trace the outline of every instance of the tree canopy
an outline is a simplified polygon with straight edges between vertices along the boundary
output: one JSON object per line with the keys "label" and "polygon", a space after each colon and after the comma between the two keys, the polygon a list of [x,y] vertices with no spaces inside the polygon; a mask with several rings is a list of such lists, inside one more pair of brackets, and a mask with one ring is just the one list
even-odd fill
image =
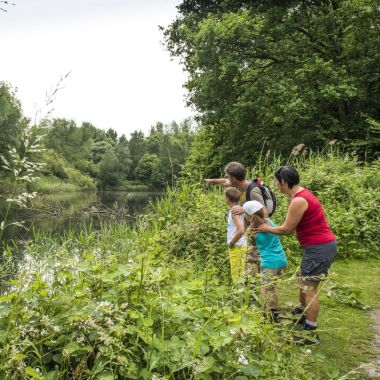
{"label": "tree canopy", "polygon": [[[335,138],[347,147],[353,147],[361,154],[369,153],[374,158],[378,151],[379,131],[376,126],[380,117],[380,10],[378,0],[355,0],[293,1],[184,0],[178,7],[179,12],[176,18],[164,32],[167,47],[172,55],[180,58],[189,75],[186,85],[188,92],[188,103],[196,108],[210,145],[208,161],[221,164],[235,159],[251,164],[259,151],[266,150],[288,153],[295,144],[303,143],[312,148],[322,147]],[[375,133],[377,140],[370,139]]]}

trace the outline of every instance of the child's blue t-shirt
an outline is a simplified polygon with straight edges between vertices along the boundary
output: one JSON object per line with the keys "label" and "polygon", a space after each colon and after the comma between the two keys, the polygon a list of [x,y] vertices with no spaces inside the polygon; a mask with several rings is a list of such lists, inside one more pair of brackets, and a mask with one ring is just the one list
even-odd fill
{"label": "child's blue t-shirt", "polygon": [[[279,236],[271,233],[265,233],[259,232],[255,238],[256,244],[260,254],[261,260],[261,267],[272,269],[278,269],[288,265],[288,262],[282,245]],[[272,227],[276,226],[269,218],[269,223]]]}

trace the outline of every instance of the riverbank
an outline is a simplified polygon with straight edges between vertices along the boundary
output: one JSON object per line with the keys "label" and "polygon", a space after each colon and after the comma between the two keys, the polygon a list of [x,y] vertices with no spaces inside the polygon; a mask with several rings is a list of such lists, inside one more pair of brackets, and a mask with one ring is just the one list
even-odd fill
{"label": "riverbank", "polygon": [[[94,181],[89,181],[76,183],[68,180],[64,180],[54,176],[40,176],[35,182],[26,184],[17,184],[15,188],[16,193],[20,193],[26,190],[43,194],[85,191],[96,191],[98,190]],[[137,181],[124,181],[118,186],[99,189],[103,191],[138,192],[155,192],[163,190]],[[8,194],[12,191],[13,185],[9,180],[3,179],[0,185],[0,193],[4,194]]]}
{"label": "riverbank", "polygon": [[[139,234],[125,226],[113,226],[96,233],[82,231],[59,242],[43,236],[28,247],[28,260],[13,283],[14,289],[1,298],[0,317],[0,339],[4,348],[0,353],[0,369],[12,379],[22,379],[26,374],[33,378],[49,378],[75,374],[86,379],[97,375],[115,379],[119,377],[149,379],[154,378],[215,379],[221,374],[236,374],[245,379],[337,379],[374,358],[371,349],[373,330],[368,311],[355,306],[355,302],[373,307],[379,302],[379,291],[375,287],[380,277],[379,260],[338,260],[333,264],[331,280],[326,283],[321,295],[320,333],[322,342],[318,347],[299,348],[288,343],[294,332],[294,326],[285,324],[273,325],[263,319],[260,308],[248,304],[248,288],[233,288],[228,284],[227,255],[223,253],[218,259],[224,266],[218,268],[207,260],[194,257],[176,258],[169,254],[163,243],[168,241],[168,231],[164,230],[162,238],[141,229],[146,220],[140,221]],[[296,280],[291,277],[293,265],[282,282],[282,313],[290,312],[292,306],[288,301],[296,302]],[[367,379],[362,370],[346,379]],[[332,283],[339,289],[343,287],[346,293],[332,292],[328,290]]]}
{"label": "riverbank", "polygon": [[[166,195],[144,216],[138,218],[134,228],[123,224],[110,224],[97,231],[79,230],[60,239],[42,235],[26,246],[26,260],[8,288],[3,282],[0,315],[0,372],[9,374],[9,378],[38,377],[78,378],[198,379],[210,380],[218,378],[289,380],[338,379],[370,358],[370,342],[373,335],[365,305],[373,306],[379,295],[373,286],[379,275],[377,262],[372,257],[379,255],[375,244],[379,226],[376,205],[378,201],[377,167],[359,166],[354,160],[344,157],[326,156],[299,163],[303,183],[314,190],[323,200],[332,226],[339,239],[339,257],[332,269],[337,273],[324,285],[331,293],[322,292],[321,331],[322,343],[320,347],[300,348],[291,343],[295,326],[287,324],[273,325],[263,318],[258,294],[254,298],[255,307],[250,302],[252,294],[250,287],[232,287],[229,281],[229,270],[225,244],[225,205],[221,189],[206,189],[200,184],[182,183],[176,188],[167,190]],[[294,236],[282,239],[292,267],[279,285],[284,288],[282,299],[295,302],[296,281],[291,275],[299,263],[300,253]],[[285,216],[287,201],[279,197],[279,206],[274,219],[281,222]],[[12,260],[10,256],[8,270],[4,261],[3,270],[11,271]],[[289,311],[291,306],[283,303],[283,311]],[[266,172],[273,173],[273,168],[268,167]],[[341,259],[351,257],[350,261]]]}
{"label": "riverbank", "polygon": [[[97,190],[96,186],[94,182],[86,182],[86,184],[79,184],[74,183],[51,176],[47,177],[46,176],[42,176],[35,182],[31,184],[28,184],[28,191],[34,191],[45,194],[52,193],[66,192],[85,191],[95,191]],[[113,187],[102,189],[100,190],[107,191],[117,191],[140,192],[157,191],[157,189],[153,189],[149,186],[135,181],[125,181],[115,188]]]}

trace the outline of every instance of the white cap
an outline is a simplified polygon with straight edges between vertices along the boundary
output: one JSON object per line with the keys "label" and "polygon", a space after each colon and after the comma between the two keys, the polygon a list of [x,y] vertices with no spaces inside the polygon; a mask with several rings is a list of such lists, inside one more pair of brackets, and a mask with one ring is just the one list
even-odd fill
{"label": "white cap", "polygon": [[263,208],[265,207],[259,202],[257,201],[249,201],[245,203],[244,203],[242,207],[247,214],[252,215]]}

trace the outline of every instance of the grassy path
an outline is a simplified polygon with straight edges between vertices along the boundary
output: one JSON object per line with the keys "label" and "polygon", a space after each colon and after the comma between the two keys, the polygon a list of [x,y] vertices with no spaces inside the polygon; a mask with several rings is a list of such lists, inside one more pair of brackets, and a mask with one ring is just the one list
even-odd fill
{"label": "grassy path", "polygon": [[[373,349],[376,354],[376,357],[371,361],[371,365],[368,369],[367,372],[370,378],[377,379],[375,378],[380,379],[380,305],[377,306],[379,307],[371,312],[371,317],[373,322],[375,335],[374,336]],[[380,286],[380,280],[379,282],[379,288]]]}
{"label": "grassy path", "polygon": [[[317,350],[324,358],[315,370],[315,374],[326,372],[333,378],[338,378],[363,364],[377,360],[373,345],[375,324],[371,316],[380,305],[380,260],[355,260],[351,261],[341,260],[335,262],[332,267],[330,281],[321,292],[321,309],[319,321],[321,344]],[[288,289],[282,293],[281,299],[297,303],[297,289],[295,285],[293,289]],[[337,284],[339,289],[343,289],[343,295],[339,296],[337,300],[328,296],[326,291],[333,283]],[[350,306],[344,302],[354,301],[355,299],[370,307],[372,312]],[[379,377],[369,377],[368,370],[366,374],[349,375],[348,379],[371,379]]]}

